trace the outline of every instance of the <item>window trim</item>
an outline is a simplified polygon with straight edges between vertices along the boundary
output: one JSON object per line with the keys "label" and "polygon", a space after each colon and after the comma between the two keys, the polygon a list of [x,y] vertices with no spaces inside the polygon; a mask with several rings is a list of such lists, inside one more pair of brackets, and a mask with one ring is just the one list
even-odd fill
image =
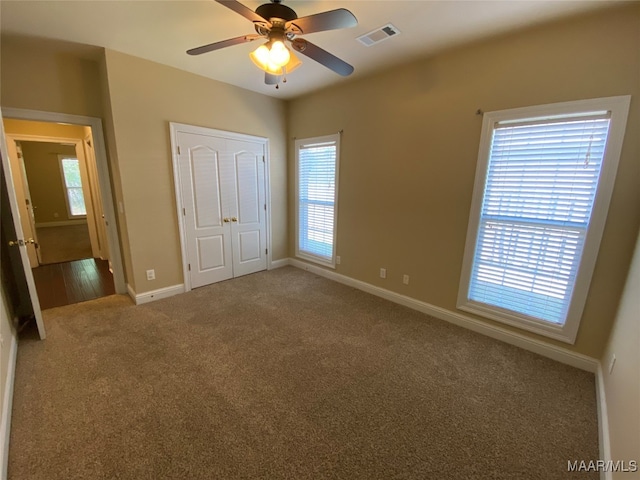
{"label": "window trim", "polygon": [[[542,105],[489,112],[484,114],[474,186],[457,301],[458,309],[571,344],[575,342],[597,257],[612,194],[625,132],[631,96],[627,95]],[[611,111],[611,117],[609,134],[605,150],[600,178],[593,206],[591,220],[587,229],[584,247],[572,296],[564,325],[557,325],[496,307],[469,300],[468,295],[479,225],[494,125],[499,122],[533,119],[539,120],[564,115],[580,114],[595,111]]]}
{"label": "window trim", "polygon": [[[295,139],[295,256],[302,259],[327,267],[335,269],[336,261],[337,237],[338,203],[339,181],[340,149],[340,134],[333,134],[324,136],[299,139]],[[325,258],[300,250],[299,225],[299,215],[300,211],[299,194],[299,155],[300,147],[319,143],[335,143],[336,148],[335,171],[334,213],[332,258],[328,260]]]}
{"label": "window trim", "polygon": [[[80,169],[80,160],[75,156],[60,154],[58,154],[58,161],[60,170],[62,186],[64,193],[65,202],[67,209],[67,217],[69,220],[84,219],[88,218],[86,214],[82,215],[72,215],[68,191],[69,187],[67,187],[66,182],[63,165],[63,160],[68,159],[75,159],[78,163]],[[83,193],[83,199],[84,197],[84,186],[81,185],[81,189]],[[87,208],[86,201],[85,201],[85,212]],[[71,188],[77,188],[76,186]]]}

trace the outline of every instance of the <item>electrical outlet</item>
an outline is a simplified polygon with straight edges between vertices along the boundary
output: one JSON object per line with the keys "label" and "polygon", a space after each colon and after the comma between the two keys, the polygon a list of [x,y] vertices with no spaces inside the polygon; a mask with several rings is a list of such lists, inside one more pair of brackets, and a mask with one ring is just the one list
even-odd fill
{"label": "electrical outlet", "polygon": [[340,264],[341,262],[341,258],[340,256],[336,256],[336,264]]}
{"label": "electrical outlet", "polygon": [[146,271],[147,280],[155,280],[155,270],[153,269],[151,269]]}
{"label": "electrical outlet", "polygon": [[386,269],[384,268],[380,268],[380,278],[386,279]]}
{"label": "electrical outlet", "polygon": [[616,358],[615,354],[612,354],[611,357],[609,364],[609,374],[612,374],[612,372],[614,368],[616,362]]}
{"label": "electrical outlet", "polygon": [[409,275],[405,274],[404,276],[403,274],[403,284],[408,285],[409,283]]}

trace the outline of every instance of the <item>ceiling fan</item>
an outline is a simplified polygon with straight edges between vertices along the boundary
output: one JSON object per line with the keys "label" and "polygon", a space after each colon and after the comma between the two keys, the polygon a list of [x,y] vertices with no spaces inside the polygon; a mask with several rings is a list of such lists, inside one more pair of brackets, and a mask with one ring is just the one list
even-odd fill
{"label": "ceiling fan", "polygon": [[342,76],[348,76],[354,71],[354,67],[337,57],[307,40],[296,37],[300,35],[329,30],[352,27],[357,25],[357,18],[347,9],[337,9],[299,18],[294,10],[282,4],[280,0],[273,0],[269,3],[261,5],[254,11],[235,0],[214,0],[219,3],[250,20],[253,24],[257,33],[245,35],[201,46],[187,51],[188,55],[198,55],[234,45],[246,43],[265,38],[267,42],[251,53],[250,58],[256,65],[265,72],[265,84],[278,86],[281,80],[286,81],[286,75],[300,66],[301,62],[286,45],[287,41],[293,50],[314,60]]}

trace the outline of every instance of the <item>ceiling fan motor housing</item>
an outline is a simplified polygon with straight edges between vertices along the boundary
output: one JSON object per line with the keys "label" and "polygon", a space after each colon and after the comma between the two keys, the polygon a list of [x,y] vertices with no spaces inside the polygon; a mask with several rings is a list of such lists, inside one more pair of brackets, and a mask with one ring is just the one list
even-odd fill
{"label": "ceiling fan motor housing", "polygon": [[296,12],[292,9],[280,3],[268,3],[259,6],[256,10],[255,13],[259,15],[265,19],[273,23],[274,18],[280,19],[284,21],[283,23],[294,20],[298,18]]}

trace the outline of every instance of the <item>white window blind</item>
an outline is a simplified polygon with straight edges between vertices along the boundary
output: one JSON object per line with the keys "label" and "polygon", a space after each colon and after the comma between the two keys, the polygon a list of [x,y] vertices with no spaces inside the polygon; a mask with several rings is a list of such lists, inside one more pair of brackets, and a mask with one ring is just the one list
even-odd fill
{"label": "white window blind", "polygon": [[560,325],[565,322],[578,272],[600,177],[610,121],[608,113],[550,120],[498,124],[494,126],[467,299],[519,313],[526,316]]}
{"label": "white window blind", "polygon": [[70,217],[82,216],[86,216],[86,209],[82,187],[80,168],[79,162],[77,158],[60,158],[61,165],[66,193],[67,204]]}
{"label": "white window blind", "polygon": [[296,141],[297,170],[297,254],[312,260],[330,265],[334,264],[336,210],[336,190],[338,150],[338,140],[337,136],[319,138]]}

